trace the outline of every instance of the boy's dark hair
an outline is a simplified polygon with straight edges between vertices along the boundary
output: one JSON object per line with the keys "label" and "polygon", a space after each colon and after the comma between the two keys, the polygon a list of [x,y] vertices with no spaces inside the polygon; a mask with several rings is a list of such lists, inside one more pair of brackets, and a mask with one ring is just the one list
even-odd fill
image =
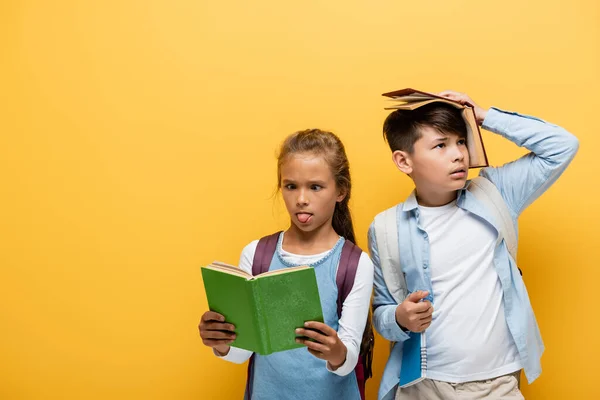
{"label": "boy's dark hair", "polygon": [[421,130],[424,127],[430,127],[438,131],[443,134],[454,133],[458,134],[466,139],[467,133],[467,129],[466,124],[461,115],[461,110],[444,103],[435,102],[420,107],[414,110],[396,110],[389,115],[384,122],[383,129],[384,136],[390,147],[392,152],[399,150],[411,153],[414,151],[414,143],[422,137]]}

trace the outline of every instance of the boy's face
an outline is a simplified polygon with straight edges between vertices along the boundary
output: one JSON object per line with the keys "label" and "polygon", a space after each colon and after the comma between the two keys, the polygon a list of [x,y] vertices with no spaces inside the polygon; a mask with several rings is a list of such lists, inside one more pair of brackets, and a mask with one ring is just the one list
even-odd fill
{"label": "boy's face", "polygon": [[393,155],[394,161],[400,170],[406,173],[414,180],[418,195],[427,195],[435,204],[435,197],[440,198],[463,188],[466,182],[468,173],[469,157],[465,138],[453,133],[443,134],[430,127],[423,127],[421,131],[422,137],[415,142],[413,153],[397,151]]}

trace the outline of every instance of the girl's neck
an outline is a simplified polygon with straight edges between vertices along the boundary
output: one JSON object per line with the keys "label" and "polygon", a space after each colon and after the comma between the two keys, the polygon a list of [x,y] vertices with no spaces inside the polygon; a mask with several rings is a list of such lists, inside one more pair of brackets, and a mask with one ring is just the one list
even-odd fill
{"label": "girl's neck", "polygon": [[293,222],[285,233],[283,240],[282,247],[284,250],[297,255],[311,255],[325,252],[333,248],[339,239],[339,235],[335,231],[330,223],[322,226],[312,231],[308,232],[300,230]]}

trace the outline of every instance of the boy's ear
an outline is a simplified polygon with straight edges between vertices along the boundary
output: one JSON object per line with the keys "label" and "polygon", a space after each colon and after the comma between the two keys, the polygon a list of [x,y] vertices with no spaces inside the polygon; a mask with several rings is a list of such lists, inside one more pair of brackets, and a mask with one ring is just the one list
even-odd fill
{"label": "boy's ear", "polygon": [[399,150],[397,150],[392,153],[392,159],[394,163],[400,171],[408,175],[412,172],[412,161],[410,157],[409,153]]}

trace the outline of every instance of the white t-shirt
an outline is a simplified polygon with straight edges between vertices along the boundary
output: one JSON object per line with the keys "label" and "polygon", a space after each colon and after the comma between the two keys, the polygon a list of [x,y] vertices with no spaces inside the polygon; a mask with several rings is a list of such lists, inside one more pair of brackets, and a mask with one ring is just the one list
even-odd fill
{"label": "white t-shirt", "polygon": [[495,230],[476,216],[458,207],[455,202],[439,207],[420,207],[419,224],[427,233],[430,246],[430,271],[433,291],[434,309],[432,323],[426,331],[427,349],[427,378],[456,383],[489,379],[522,369],[519,356],[505,319],[502,288],[493,261],[496,236]]}
{"label": "white t-shirt", "polygon": [[[339,320],[338,336],[347,348],[346,362],[333,372],[327,362],[327,368],[332,372],[341,376],[346,375],[353,371],[357,363],[360,347],[369,309],[373,285],[374,267],[367,253],[363,252],[360,257],[353,287],[343,303],[341,318]],[[296,255],[283,250],[281,255],[287,262],[299,265],[316,263],[328,254],[328,252],[312,255]],[[243,249],[238,267],[249,273],[252,274],[252,265],[258,240],[252,242]],[[231,347],[229,352],[223,359],[236,363],[242,363],[249,359],[253,352],[247,350]]]}

